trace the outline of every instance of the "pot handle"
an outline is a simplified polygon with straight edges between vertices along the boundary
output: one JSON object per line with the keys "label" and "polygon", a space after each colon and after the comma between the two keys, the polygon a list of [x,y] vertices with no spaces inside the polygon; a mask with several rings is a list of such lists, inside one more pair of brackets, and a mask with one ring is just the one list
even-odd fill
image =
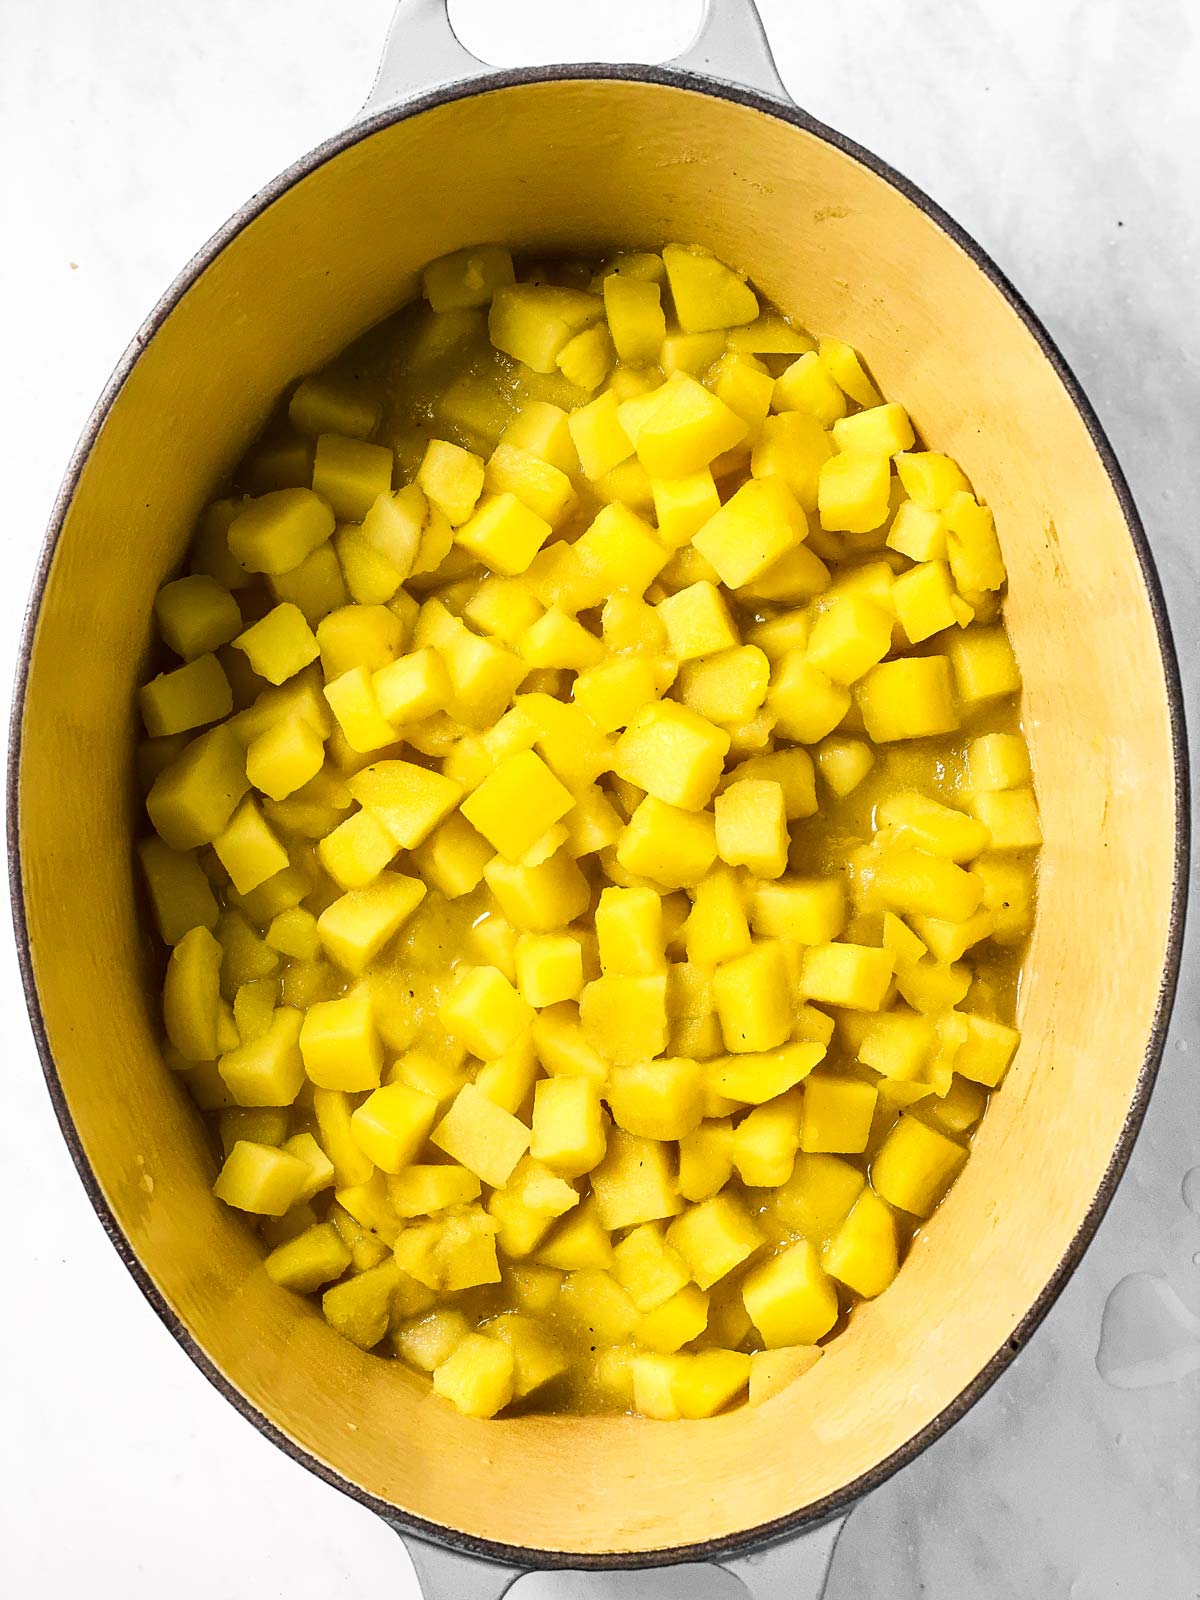
{"label": "pot handle", "polygon": [[[697,1576],[716,1567],[737,1580],[751,1600],[822,1600],[836,1544],[846,1520],[845,1513],[799,1535],[760,1550],[690,1567]],[[503,1565],[401,1534],[415,1569],[423,1600],[503,1600],[532,1569]],[[594,1588],[595,1600],[615,1600],[619,1596],[644,1600],[653,1586],[652,1569],[572,1575],[572,1595],[585,1595]],[[705,1592],[702,1583],[693,1591],[698,1597]],[[680,1573],[681,1567],[662,1569]]]}
{"label": "pot handle", "polygon": [[[476,58],[458,39],[448,13],[448,0],[398,0],[373,88],[358,117],[364,119],[402,102],[453,84],[487,79],[500,70]],[[754,0],[705,0],[704,13],[695,39],[679,56],[665,64],[677,70],[752,88],[778,100],[790,98],[780,78]]]}

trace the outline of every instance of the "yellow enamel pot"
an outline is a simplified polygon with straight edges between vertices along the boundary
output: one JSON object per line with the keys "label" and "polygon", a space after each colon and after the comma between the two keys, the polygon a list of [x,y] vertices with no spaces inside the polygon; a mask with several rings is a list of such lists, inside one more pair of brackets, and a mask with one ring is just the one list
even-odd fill
{"label": "yellow enamel pot", "polygon": [[[138,334],[93,415],[54,510],[26,630],[14,716],[10,800],[14,906],[31,1015],[62,1129],[105,1228],[164,1322],[228,1399],[286,1451],[406,1533],[430,1595],[496,1597],[525,1569],[717,1562],[739,1573],[758,1596],[815,1592],[843,1512],[967,1410],[1032,1332],[1078,1260],[1118,1181],[1148,1096],[1179,958],[1186,838],[1182,707],[1162,599],[1130,495],[1094,414],[1049,338],[1001,274],[951,220],[906,181],[786,101],[749,0],[713,3],[694,49],[668,68],[585,67],[497,73],[481,67],[453,39],[441,0],[404,0],[367,113],[256,196],[184,271]],[[322,364],[414,292],[425,260],[491,238],[537,252],[699,240],[747,270],[771,299],[863,351],[884,392],[902,398],[924,438],[955,456],[996,512],[1011,579],[1006,617],[1025,680],[1023,711],[1045,828],[1037,921],[1019,1001],[1023,1043],[962,1176],[886,1295],[862,1308],[806,1381],[768,1404],[699,1423],[532,1416],[482,1423],[457,1415],[404,1365],[367,1356],[331,1332],[312,1305],[270,1284],[249,1229],[210,1195],[215,1157],[182,1088],[161,1065],[150,959],[132,866],[134,709],[156,587],[179,566],[195,517],[292,380]]]}

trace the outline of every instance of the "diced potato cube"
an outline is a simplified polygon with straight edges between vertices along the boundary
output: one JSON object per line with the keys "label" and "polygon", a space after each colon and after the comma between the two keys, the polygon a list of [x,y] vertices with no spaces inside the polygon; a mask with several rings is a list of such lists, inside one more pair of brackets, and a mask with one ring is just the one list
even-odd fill
{"label": "diced potato cube", "polygon": [[570,549],[579,574],[576,586],[576,596],[580,606],[601,604],[609,595],[626,591],[639,597],[667,563],[668,554],[656,540],[648,523],[624,505],[612,504],[603,507],[586,530]]}
{"label": "diced potato cube", "polygon": [[955,732],[960,723],[952,685],[950,663],[945,655],[933,655],[926,657],[910,657],[882,663],[870,670],[857,686],[856,695],[868,736],[875,744]]}
{"label": "diced potato cube", "polygon": [[566,850],[560,849],[547,860],[534,867],[510,864],[497,855],[484,868],[484,877],[507,920],[522,932],[550,932],[567,925],[583,912],[590,898],[588,880]]}
{"label": "diced potato cube", "polygon": [[661,252],[677,321],[685,335],[740,326],[754,322],[759,317],[759,304],[753,290],[734,270],[700,247],[669,243]]}
{"label": "diced potato cube", "polygon": [[726,1185],[733,1171],[733,1129],[728,1121],[705,1120],[695,1131],[680,1142],[678,1188],[681,1195],[690,1202],[710,1199]]}
{"label": "diced potato cube", "polygon": [[767,1051],[783,1043],[791,1030],[793,1009],[792,999],[793,987],[783,949],[778,941],[767,941],[755,946],[745,954],[724,963],[715,971],[713,982],[714,999],[726,1048],[735,1053]]}
{"label": "diced potato cube", "polygon": [[799,1144],[802,1120],[802,1095],[794,1089],[756,1107],[738,1124],[733,1136],[735,1167],[745,1186],[775,1189],[790,1178]]}
{"label": "diced potato cube", "polygon": [[881,1006],[891,984],[894,959],[890,951],[849,943],[826,943],[805,949],[802,965],[800,987],[803,994],[812,1000],[862,1011],[876,1011]]}
{"label": "diced potato cube", "polygon": [[542,1010],[533,1023],[532,1036],[538,1058],[547,1072],[555,1076],[586,1076],[599,1085],[606,1079],[609,1064],[586,1039],[579,1022],[579,1008],[568,1001]]}
{"label": "diced potato cube", "polygon": [[950,636],[947,641],[946,650],[953,668],[958,696],[968,706],[1012,693],[1020,688],[1021,679],[1011,644],[1002,626],[984,628],[976,626]]}
{"label": "diced potato cube", "polygon": [[275,1107],[291,1105],[295,1100],[304,1081],[304,1067],[298,1043],[304,1018],[298,1010],[290,1007],[281,1007],[274,1010],[265,1033],[221,1055],[218,1065],[222,1078],[238,1105],[250,1107]]}
{"label": "diced potato cube", "polygon": [[361,888],[374,881],[393,859],[397,852],[396,842],[371,811],[360,809],[318,842],[318,854],[322,864],[333,880],[344,890]]}
{"label": "diced potato cube", "polygon": [[885,825],[894,830],[894,837],[900,842],[913,845],[921,850],[959,862],[969,861],[986,848],[988,841],[987,828],[964,813],[913,791],[900,791],[887,796],[876,808],[877,825]]}
{"label": "diced potato cube", "polygon": [[279,1246],[268,1255],[264,1264],[266,1272],[276,1284],[299,1293],[310,1293],[341,1276],[351,1263],[351,1253],[331,1223],[322,1223],[308,1229],[295,1238]]}
{"label": "diced potato cube", "polygon": [[425,886],[419,879],[384,871],[367,887],[347,892],[332,903],[318,918],[318,931],[327,954],[352,975],[357,975],[381,951],[407,920],[425,895]]}
{"label": "diced potato cube", "polygon": [[568,1362],[566,1355],[548,1335],[544,1327],[535,1320],[512,1312],[507,1312],[487,1323],[488,1335],[508,1345],[514,1357],[514,1398],[521,1399],[541,1388],[567,1370]]}
{"label": "diced potato cube", "polygon": [[316,635],[326,679],[332,681],[356,666],[369,674],[394,659],[402,647],[404,629],[400,619],[384,605],[368,606],[350,605],[331,613],[317,625]]}
{"label": "diced potato cube", "polygon": [[618,1127],[609,1131],[606,1153],[602,1162],[592,1170],[592,1186],[600,1222],[608,1230],[617,1230],[676,1215],[682,1208],[674,1180],[672,1152],[666,1143],[631,1135]]}
{"label": "diced potato cube", "polygon": [[241,630],[241,615],[237,602],[226,587],[207,574],[196,574],[178,579],[163,586],[154,599],[154,615],[160,634],[169,647],[186,662],[191,662],[227,643]]}
{"label": "diced potato cube", "polygon": [[656,1057],[666,1048],[668,1033],[666,1010],[666,978],[664,974],[637,976],[605,975],[584,986],[580,1004],[580,1019],[585,1039],[604,1057],[618,1066]]}
{"label": "diced potato cube", "polygon": [[575,334],[599,321],[603,313],[603,302],[600,297],[572,289],[526,283],[516,283],[498,286],[493,295],[489,315],[489,337],[496,347],[537,373],[554,373],[558,354]]}
{"label": "diced potato cube", "polygon": [[770,780],[744,778],[733,782],[716,796],[714,803],[716,839],[719,857],[731,866],[747,866],[756,877],[764,879],[778,878],[786,869],[789,841],[782,786]]}
{"label": "diced potato cube", "polygon": [[634,453],[634,444],[620,421],[618,397],[609,389],[593,401],[571,412],[568,419],[568,426],[584,475],[592,480],[601,478]]}
{"label": "diced potato cube", "polygon": [[770,663],[766,655],[753,644],[720,652],[704,659],[685,663],[679,678],[680,696],[683,702],[698,714],[730,728],[732,741],[732,727],[747,725],[760,710],[766,697],[770,678]]}
{"label": "diced potato cube", "polygon": [[466,1316],[460,1310],[442,1307],[423,1316],[402,1324],[392,1332],[392,1342],[397,1354],[421,1371],[431,1373],[447,1360],[472,1331]]}
{"label": "diced potato cube", "polygon": [[902,1116],[888,1133],[872,1164],[872,1183],[878,1194],[896,1208],[921,1217],[928,1216],[965,1163],[968,1152],[952,1139],[910,1116]]}
{"label": "diced potato cube", "polygon": [[195,856],[189,852],[172,850],[155,836],[140,841],[138,850],[160,936],[167,945],[174,946],[193,928],[202,927],[211,931],[217,923],[218,909],[209,881]]}
{"label": "diced potato cube", "polygon": [[496,290],[515,282],[511,255],[507,247],[495,243],[455,250],[429,263],[422,272],[422,292],[434,312],[439,313],[463,307],[480,307],[489,304]]}
{"label": "diced potato cube", "polygon": [[848,344],[830,337],[819,339],[818,350],[821,363],[844,391],[861,406],[870,408],[880,404],[880,396],[868,377],[856,352]]}
{"label": "diced potato cube", "polygon": [[889,457],[910,449],[914,441],[912,426],[904,407],[894,402],[874,404],[853,415],[835,421],[832,428],[833,439],[839,451],[846,453],[855,451]]}
{"label": "diced potato cube", "polygon": [[277,1148],[242,1140],[235,1144],[213,1185],[213,1193],[229,1206],[255,1214],[276,1217],[283,1216],[300,1195],[308,1176],[308,1169],[303,1161]]}
{"label": "diced potato cube", "polygon": [[898,1267],[898,1253],[895,1219],[887,1204],[869,1188],[864,1188],[823,1253],[822,1264],[825,1271],[864,1298],[874,1298],[893,1280]]}
{"label": "diced potato cube", "polygon": [[689,1207],[668,1226],[666,1242],[682,1256],[693,1280],[701,1289],[707,1290],[750,1257],[763,1242],[763,1236],[749,1212],[742,1203],[729,1193],[720,1193],[712,1198]]}
{"label": "diced potato cube", "polygon": [[716,786],[729,745],[729,735],[690,709],[673,702],[654,702],[642,708],[618,740],[613,759],[613,769],[618,775],[668,805],[687,810],[699,810],[708,802]]}
{"label": "diced potato cube", "polygon": [[442,1001],[439,1014],[444,1025],[475,1057],[486,1061],[500,1056],[513,1046],[533,1020],[534,1011],[502,973],[493,966],[470,967],[462,972],[453,988]]}
{"label": "diced potato cube", "polygon": [[752,435],[757,434],[766,418],[772,399],[774,380],[765,365],[748,352],[740,353],[729,351],[719,361],[707,381],[715,394],[746,423]]}
{"label": "diced potato cube", "polygon": [[383,716],[390,723],[401,725],[418,721],[446,708],[453,694],[452,684],[441,656],[432,648],[426,647],[405,655],[377,670],[371,677],[376,701]]}
{"label": "diced potato cube", "polygon": [[898,455],[895,465],[906,493],[921,508],[935,512],[945,507],[954,495],[960,492],[969,492],[969,483],[959,467],[947,456],[934,452],[908,452]]}
{"label": "diced potato cube", "polygon": [[830,738],[822,742],[816,753],[816,761],[822,775],[833,794],[841,798],[853,791],[873,767],[875,760],[874,750],[862,740]]}
{"label": "diced potato cube", "polygon": [[1030,776],[1030,763],[1027,745],[1019,734],[992,733],[981,736],[971,741],[967,749],[967,769],[970,789],[977,794],[1017,788],[1028,784]]}
{"label": "diced potato cube", "polygon": [[615,1123],[626,1132],[654,1140],[679,1140],[694,1132],[702,1120],[704,1105],[701,1068],[694,1061],[676,1058],[661,1058],[655,1061],[616,1067],[610,1072],[605,1095]]}
{"label": "diced potato cube", "polygon": [[946,553],[946,534],[944,522],[938,512],[923,508],[914,501],[903,501],[897,510],[887,534],[886,545],[918,563],[927,564],[934,562],[945,563]]}
{"label": "diced potato cube", "polygon": [[324,746],[320,734],[303,717],[295,716],[282,719],[255,738],[246,750],[246,770],[249,781],[272,800],[282,800],[302,787],[320,771],[324,762]]}
{"label": "diced potato cube", "polygon": [[531,1006],[539,1009],[562,1001],[578,999],[583,986],[583,952],[579,940],[570,934],[523,934],[518,939],[516,953],[518,985],[522,997]]}
{"label": "diced potato cube", "polygon": [[617,845],[617,860],[624,869],[670,889],[689,887],[699,882],[711,868],[716,857],[715,826],[712,815],[706,812],[682,810],[649,794],[636,808]]}
{"label": "diced potato cube", "polygon": [[469,1334],[433,1373],[433,1387],[438,1394],[449,1401],[464,1415],[484,1419],[492,1417],[513,1399],[515,1390],[515,1362],[513,1350],[503,1341],[480,1334]]}
{"label": "diced potato cube", "polygon": [[369,992],[365,986],[360,986],[342,998],[313,1004],[306,1013],[299,1034],[299,1047],[305,1071],[311,1081],[322,1088],[355,1092],[377,1088],[382,1066],[382,1051]]}
{"label": "diced potato cube", "polygon": [[806,1153],[860,1153],[866,1149],[877,1099],[877,1091],[873,1085],[830,1072],[813,1074],[805,1081],[803,1121],[800,1148]]}
{"label": "diced potato cube", "polygon": [[567,474],[579,471],[579,462],[569,431],[567,413],[560,407],[545,401],[528,401],[505,428],[500,442],[531,453]]}
{"label": "diced potato cube", "polygon": [[147,732],[154,739],[188,731],[227,716],[233,710],[233,695],[226,675],[215,654],[205,654],[172,671],[158,675],[139,691],[139,706]]}
{"label": "diced potato cube", "polygon": [[846,396],[821,361],[817,352],[809,351],[800,355],[776,380],[772,400],[773,408],[780,412],[801,411],[817,419],[824,428],[830,428],[846,412]]}
{"label": "diced potato cube", "polygon": [[594,1346],[618,1344],[628,1338],[638,1321],[637,1312],[627,1293],[606,1270],[586,1268],[568,1275],[560,1291],[559,1304],[561,1314],[573,1325],[577,1336]]}
{"label": "diced potato cube", "polygon": [[278,686],[299,672],[320,654],[318,643],[303,614],[297,606],[286,602],[277,606],[260,620],[240,634],[232,643],[245,654],[255,673]]}
{"label": "diced potato cube", "polygon": [[228,544],[233,557],[245,571],[277,574],[291,571],[334,533],[335,515],[329,504],[309,488],[284,488],[245,502],[228,527]]}
{"label": "diced potato cube", "polygon": [[525,572],[552,532],[551,525],[509,491],[484,496],[473,513],[459,528],[455,536],[456,543],[493,571],[510,576]]}
{"label": "diced potato cube", "polygon": [[971,493],[961,490],[949,496],[942,510],[947,532],[947,554],[959,593],[997,590],[1005,583],[1006,573],[991,511],[979,505]]}
{"label": "diced potato cube", "polygon": [[205,926],[195,926],[177,941],[169,960],[163,991],[163,1015],[168,1041],[188,1061],[210,1061],[217,1055],[220,1002],[220,972],[223,954],[221,945]]}
{"label": "diced potato cube", "polygon": [[572,794],[533,750],[523,750],[505,758],[461,804],[462,815],[510,862],[522,861],[540,837],[570,810],[574,802]]}
{"label": "diced potato cube", "polygon": [[660,541],[670,549],[679,551],[720,507],[720,500],[711,471],[706,468],[681,478],[663,478],[652,480],[653,500]]}
{"label": "diced potato cube", "polygon": [[634,976],[661,972],[665,966],[664,946],[665,942],[661,897],[651,889],[607,887],[601,893],[595,915],[595,925],[599,948],[600,967],[604,974]]}
{"label": "diced potato cube", "polygon": [[430,1134],[437,1111],[437,1101],[433,1096],[403,1083],[392,1083],[374,1089],[353,1113],[350,1120],[351,1133],[358,1145],[380,1171],[395,1174],[414,1161]]}
{"label": "diced potato cube", "polygon": [[725,586],[736,590],[765,574],[777,561],[807,536],[806,516],[781,477],[772,476],[745,482],[693,538],[694,547],[713,565]]}
{"label": "diced potato cube", "polygon": [[714,460],[744,440],[748,431],[745,421],[686,372],[675,371],[657,393],[660,398],[638,431],[637,456],[652,479],[686,477],[707,469]]}
{"label": "diced potato cube", "polygon": [[665,317],[662,309],[660,288],[657,283],[614,273],[605,278],[603,286],[605,313],[617,354],[621,361],[637,365],[652,365],[656,363],[660,347],[666,335]]}
{"label": "diced potato cube", "polygon": [[388,760],[376,762],[355,774],[349,781],[350,794],[371,812],[401,848],[410,849],[420,844],[454,809],[462,795],[461,785],[443,775],[405,761]]}
{"label": "diced potato cube", "polygon": [[787,651],[775,665],[766,701],[767,710],[775,716],[776,731],[784,737],[805,744],[816,744],[841,723],[851,705],[851,695],[846,687],[833,681],[809,661],[802,651],[794,649]]}
{"label": "diced potato cube", "polygon": [[379,424],[379,402],[369,392],[353,382],[348,382],[319,372],[315,378],[306,378],[296,386],[288,406],[288,419],[293,427],[308,438],[317,438],[317,434],[349,434],[351,438],[369,438]]}
{"label": "diced potato cube", "polygon": [[417,475],[417,482],[430,502],[444,514],[451,525],[457,527],[469,518],[484,488],[484,463],[479,456],[445,440],[433,439],[428,444]]}
{"label": "diced potato cube", "polygon": [[825,1046],[810,1042],[795,1042],[765,1052],[745,1053],[723,1058],[711,1064],[709,1081],[720,1095],[739,1104],[759,1105],[784,1094],[804,1079],[825,1056]]}
{"label": "diced potato cube", "polygon": [[597,1166],[604,1156],[607,1140],[597,1083],[585,1076],[563,1076],[546,1079],[537,1083],[535,1090],[531,1153],[535,1159],[563,1177],[577,1177]]}
{"label": "diced potato cube", "polygon": [[949,569],[944,561],[930,560],[921,563],[896,579],[892,592],[897,618],[911,643],[917,643],[956,623],[958,619],[955,603],[957,598],[951,582]]}
{"label": "diced potato cube", "polygon": [[809,1240],[804,1239],[758,1265],[747,1274],[743,1287],[743,1297],[747,1311],[768,1349],[784,1348],[800,1344],[812,1345],[832,1329],[839,1313],[837,1290],[823,1269],[816,1250]]}
{"label": "diced potato cube", "polygon": [[821,525],[825,530],[865,534],[881,527],[889,513],[889,462],[885,456],[853,450],[830,457],[821,467],[818,488],[818,505]]}
{"label": "diced potato cube", "polygon": [[310,1200],[324,1189],[331,1189],[338,1175],[334,1172],[333,1163],[310,1133],[294,1133],[290,1139],[283,1139],[282,1147],[291,1155],[296,1155],[309,1169],[309,1178],[301,1191],[301,1200]]}
{"label": "diced potato cube", "polygon": [[684,661],[726,650],[739,644],[739,636],[726,600],[711,582],[701,581],[681,590],[659,602],[656,610],[665,625],[671,653],[679,660]]}
{"label": "diced potato cube", "polygon": [[344,738],[352,750],[361,753],[369,753],[395,743],[399,735],[383,715],[377,700],[372,679],[364,667],[356,665],[326,685],[324,693]]}
{"label": "diced potato cube", "polygon": [[870,895],[877,904],[903,914],[914,914],[962,921],[974,914],[982,898],[982,882],[972,874],[948,859],[931,855],[922,850],[889,845],[880,856],[871,876]]}
{"label": "diced potato cube", "polygon": [[248,795],[240,803],[225,828],[213,841],[214,850],[240,894],[247,894],[288,866],[288,854],[264,819],[256,801]]}
{"label": "diced potato cube", "polygon": [[738,876],[726,867],[717,867],[695,886],[691,910],[684,925],[684,940],[689,962],[710,967],[739,955],[749,949],[751,941]]}
{"label": "diced potato cube", "polygon": [[836,683],[846,685],[856,681],[889,652],[892,641],[892,616],[881,607],[857,594],[844,593],[834,598],[814,622],[807,646],[807,661]]}
{"label": "diced potato cube", "polygon": [[654,659],[631,655],[623,657],[611,656],[578,675],[572,690],[573,700],[599,729],[607,733],[625,726],[645,703],[658,697],[660,690],[660,666]]}
{"label": "diced potato cube", "polygon": [[381,1341],[387,1330],[393,1298],[401,1279],[400,1270],[394,1261],[387,1260],[354,1276],[326,1291],[322,1298],[322,1308],[325,1318],[336,1331],[364,1350],[370,1350]]}
{"label": "diced potato cube", "polygon": [[390,448],[335,434],[323,434],[317,438],[312,478],[313,491],[331,506],[337,518],[360,523],[379,495],[390,492],[395,458]]}
{"label": "diced potato cube", "polygon": [[[333,548],[351,597],[359,605],[381,605],[395,595],[405,575],[400,567],[353,523],[348,523],[333,534]],[[385,507],[393,497],[382,493],[378,503]]]}
{"label": "diced potato cube", "polygon": [[997,1087],[1006,1072],[1021,1038],[1017,1030],[994,1020],[976,1015],[967,1015],[967,1037],[954,1057],[954,1068],[959,1075],[990,1088]]}
{"label": "diced potato cube", "polygon": [[502,1188],[530,1146],[530,1129],[516,1117],[496,1104],[473,1084],[467,1084],[459,1092],[449,1111],[432,1133],[432,1142],[484,1182]]}
{"label": "diced potato cube", "polygon": [[811,513],[817,510],[820,469],[833,453],[830,437],[816,417],[802,410],[792,410],[766,419],[755,441],[751,459],[752,474],[757,479],[780,478],[806,513]]}
{"label": "diced potato cube", "polygon": [[665,1242],[663,1224],[650,1222],[635,1228],[613,1249],[613,1275],[629,1295],[638,1311],[645,1314],[662,1305],[690,1284],[690,1272],[682,1256]]}
{"label": "diced potato cube", "polygon": [[597,389],[611,370],[615,357],[614,347],[607,328],[602,324],[596,324],[570,339],[557,356],[556,365],[568,382],[589,393]]}

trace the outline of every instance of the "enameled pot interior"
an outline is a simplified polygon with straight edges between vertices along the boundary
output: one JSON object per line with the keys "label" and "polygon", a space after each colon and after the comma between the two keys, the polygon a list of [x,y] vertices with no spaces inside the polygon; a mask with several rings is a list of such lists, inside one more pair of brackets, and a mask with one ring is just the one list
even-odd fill
{"label": "enameled pot interior", "polygon": [[[1138,1092],[1167,959],[1176,825],[1170,713],[1154,619],[1119,499],[1079,412],[1020,314],[958,244],[900,190],[815,133],[756,107],[659,81],[523,81],[382,125],[299,180],[227,243],[149,340],[84,463],[48,578],[29,674],[20,778],[21,867],[36,989],[66,1108],[109,1211],[165,1303],[221,1375],[284,1434],[347,1483],[412,1517],[502,1545],[557,1551],[641,1553],[719,1539],[784,1518],[855,1483],[930,1424],[992,1359],[1053,1277],[1094,1200]],[[269,1284],[249,1230],[210,1197],[215,1158],[181,1089],[160,1064],[148,942],[140,930],[131,859],[133,706],[154,589],[179,563],[194,518],[291,380],[315,368],[413,292],[422,262],[459,245],[489,238],[549,250],[701,240],[746,269],[777,303],[863,350],[884,392],[905,402],[926,440],[956,456],[995,510],[1012,580],[1007,617],[1025,678],[1024,710],[1045,827],[1038,924],[1021,997],[1022,1048],[960,1180],[890,1291],[859,1312],[812,1375],[768,1405],[699,1424],[531,1417],[483,1424],[458,1416],[402,1365],[364,1355],[329,1332],[314,1307]]]}

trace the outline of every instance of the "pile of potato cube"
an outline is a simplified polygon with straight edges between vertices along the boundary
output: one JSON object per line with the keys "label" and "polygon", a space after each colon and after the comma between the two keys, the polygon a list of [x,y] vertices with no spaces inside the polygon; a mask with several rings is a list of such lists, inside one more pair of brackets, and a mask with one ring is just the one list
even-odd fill
{"label": "pile of potato cube", "polygon": [[485,1418],[514,1403],[629,1409],[660,1419],[707,1417],[744,1394],[761,1404],[811,1366],[855,1302],[877,1295],[967,1157],[967,1138],[1019,1042],[979,956],[1015,968],[1031,921],[1038,814],[1014,707],[1020,676],[998,612],[1005,570],[991,516],[951,459],[919,448],[903,407],[882,401],[851,348],[806,337],[705,250],[672,246],[518,277],[502,246],[459,251],[428,266],[410,366],[434,352],[438,385],[421,431],[388,440],[386,395],[338,369],[303,381],[248,468],[255,493],[217,500],[202,516],[188,573],[160,589],[154,617],[172,662],[142,688],[140,766],[153,833],[138,847],[159,934],[171,951],[162,997],[168,1061],[215,1120],[225,1155],[214,1193],[261,1220],[275,1282],[321,1298],[329,1324],[364,1349],[390,1348],[463,1412]]}

